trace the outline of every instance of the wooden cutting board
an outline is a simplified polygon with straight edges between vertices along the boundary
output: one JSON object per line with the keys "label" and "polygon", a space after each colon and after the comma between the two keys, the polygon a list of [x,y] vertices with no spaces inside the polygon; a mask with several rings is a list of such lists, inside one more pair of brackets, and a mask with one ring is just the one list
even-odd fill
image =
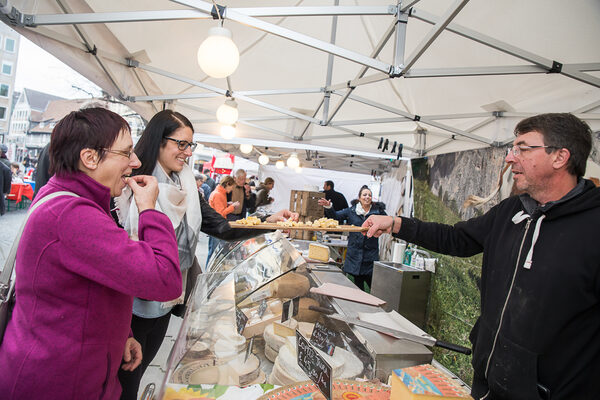
{"label": "wooden cutting board", "polygon": [[367,227],[363,228],[359,226],[349,225],[341,225],[334,227],[324,228],[322,227],[316,228],[312,226],[305,225],[299,226],[292,226],[290,227],[279,225],[275,223],[262,223],[258,225],[248,225],[232,222],[228,222],[232,228],[258,229],[269,230],[295,230],[316,231],[339,232],[366,232],[369,228]]}

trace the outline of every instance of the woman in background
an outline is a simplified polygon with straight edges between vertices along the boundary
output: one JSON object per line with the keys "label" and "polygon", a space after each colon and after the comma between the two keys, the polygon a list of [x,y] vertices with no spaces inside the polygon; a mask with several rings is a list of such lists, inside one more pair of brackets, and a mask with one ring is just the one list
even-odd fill
{"label": "woman in background", "polygon": [[[344,272],[352,276],[357,287],[365,291],[364,282],[371,288],[371,283],[374,261],[379,260],[379,250],[378,239],[374,237],[368,238],[360,232],[350,232],[348,240],[348,248],[343,268]],[[345,219],[350,225],[361,226],[370,215],[387,215],[385,212],[385,204],[378,202],[372,203],[372,191],[365,185],[360,189],[358,198],[352,201],[350,207],[337,211],[332,208],[331,201],[324,199],[319,199],[317,202],[325,207],[325,216],[336,219],[342,223]]]}
{"label": "woman in background", "polygon": [[[165,337],[173,307],[184,302],[185,288],[193,288],[194,278],[199,272],[199,266],[195,259],[199,231],[224,240],[231,240],[251,237],[260,233],[252,230],[235,229],[202,198],[198,196],[196,182],[192,169],[187,163],[197,145],[193,140],[193,126],[185,116],[171,110],[163,110],[152,117],[134,149],[143,165],[132,174],[153,175],[158,181],[159,193],[156,207],[164,212],[169,218],[175,230],[178,246],[179,262],[183,280],[179,295],[172,301],[166,302],[148,301],[146,297],[134,298],[131,326],[134,337],[141,344],[144,356],[140,367],[133,371],[120,371],[119,376],[123,389],[122,400],[136,400],[141,377],[156,355]],[[126,191],[115,202],[118,208],[119,221],[134,239],[138,237],[138,212],[135,202],[131,201],[130,192]],[[290,217],[298,219],[297,213],[294,215],[285,209],[269,217],[272,223]]]}
{"label": "woman in background", "polygon": [[275,200],[269,196],[269,192],[273,189],[274,185],[274,179],[268,176],[259,186],[257,190],[257,198],[255,206],[257,207],[271,204]]}

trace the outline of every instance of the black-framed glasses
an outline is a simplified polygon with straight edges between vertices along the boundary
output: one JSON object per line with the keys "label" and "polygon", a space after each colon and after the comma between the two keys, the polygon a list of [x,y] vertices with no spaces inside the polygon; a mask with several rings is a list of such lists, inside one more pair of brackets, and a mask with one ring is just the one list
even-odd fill
{"label": "black-framed glasses", "polygon": [[193,142],[189,142],[184,140],[180,140],[169,137],[164,138],[164,139],[173,141],[177,143],[177,146],[180,151],[184,151],[189,147],[193,153],[197,146],[197,143]]}
{"label": "black-framed glasses", "polygon": [[123,156],[130,159],[134,153],[134,151],[133,149],[129,150],[113,150],[105,148],[103,150],[107,152],[112,153]]}
{"label": "black-framed glasses", "polygon": [[556,146],[534,145],[530,146],[526,145],[512,145],[514,146],[508,148],[507,153],[507,155],[512,152],[513,156],[518,157],[522,152],[532,150],[544,148],[560,149],[561,148]]}

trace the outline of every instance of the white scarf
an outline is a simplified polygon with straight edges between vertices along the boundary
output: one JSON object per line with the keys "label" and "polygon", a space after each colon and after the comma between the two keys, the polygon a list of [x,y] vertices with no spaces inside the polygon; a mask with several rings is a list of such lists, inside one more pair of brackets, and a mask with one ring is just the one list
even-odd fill
{"label": "white scarf", "polygon": [[361,203],[359,201],[356,205],[356,207],[355,211],[357,215],[367,215],[370,211],[373,206],[371,203],[371,208],[367,211],[364,210]]}
{"label": "white scarf", "polygon": [[[201,227],[202,217],[195,179],[191,168],[186,163],[180,173],[173,173],[178,176],[181,188],[167,175],[158,161],[152,173],[158,180],[159,193],[155,209],[164,213],[170,220],[175,230],[178,228],[185,215],[187,224],[186,234],[190,243],[196,243],[198,239],[198,233]],[[138,226],[139,220],[139,214],[136,202],[134,200],[132,191],[127,185],[120,196],[114,199],[120,223],[128,233],[133,240],[139,240]],[[179,298],[161,304],[164,308],[183,303],[183,297],[185,293],[187,270],[182,275],[183,285],[182,294]]]}

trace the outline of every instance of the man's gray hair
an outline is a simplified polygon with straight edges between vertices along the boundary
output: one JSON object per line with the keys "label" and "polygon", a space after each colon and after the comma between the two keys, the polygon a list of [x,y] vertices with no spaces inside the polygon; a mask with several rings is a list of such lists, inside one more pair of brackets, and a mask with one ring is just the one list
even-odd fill
{"label": "man's gray hair", "polygon": [[235,175],[236,177],[240,177],[242,174],[245,175],[246,175],[246,171],[243,169],[239,169],[235,171]]}

